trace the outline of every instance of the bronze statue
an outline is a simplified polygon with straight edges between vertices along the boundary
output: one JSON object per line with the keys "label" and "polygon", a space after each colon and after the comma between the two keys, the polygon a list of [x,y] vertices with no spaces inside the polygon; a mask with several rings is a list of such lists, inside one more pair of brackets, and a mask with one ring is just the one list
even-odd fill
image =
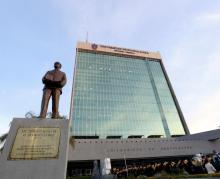
{"label": "bronze statue", "polygon": [[43,95],[41,105],[41,110],[39,118],[46,118],[47,111],[50,98],[52,95],[52,118],[59,118],[59,113],[58,109],[59,105],[59,100],[60,96],[62,93],[62,89],[66,83],[66,75],[64,72],[60,71],[62,65],[58,62],[55,62],[54,65],[54,70],[49,71],[43,76],[42,81],[45,86],[44,85],[43,91]]}

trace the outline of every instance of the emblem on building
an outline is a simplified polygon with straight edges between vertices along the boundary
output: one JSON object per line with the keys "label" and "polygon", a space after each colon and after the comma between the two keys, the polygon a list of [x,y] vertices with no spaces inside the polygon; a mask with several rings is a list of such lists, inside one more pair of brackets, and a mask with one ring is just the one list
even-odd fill
{"label": "emblem on building", "polygon": [[91,46],[93,50],[96,50],[98,46],[97,44],[92,44]]}

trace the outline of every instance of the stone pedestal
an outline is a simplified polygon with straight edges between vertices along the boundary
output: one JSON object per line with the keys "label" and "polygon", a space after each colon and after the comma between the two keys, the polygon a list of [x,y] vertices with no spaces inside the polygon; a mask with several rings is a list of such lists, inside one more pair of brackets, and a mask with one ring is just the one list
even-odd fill
{"label": "stone pedestal", "polygon": [[22,119],[16,118],[12,121],[10,130],[2,153],[0,156],[0,179],[11,179],[15,178],[22,179],[65,179],[66,175],[68,147],[69,141],[69,120],[43,119],[45,120],[37,119]]}

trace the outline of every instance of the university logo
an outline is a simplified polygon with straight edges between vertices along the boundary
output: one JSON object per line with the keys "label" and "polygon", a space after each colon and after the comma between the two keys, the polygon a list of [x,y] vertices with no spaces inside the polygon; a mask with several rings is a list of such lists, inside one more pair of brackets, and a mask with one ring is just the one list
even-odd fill
{"label": "university logo", "polygon": [[98,46],[97,44],[92,44],[91,46],[93,50],[96,50]]}

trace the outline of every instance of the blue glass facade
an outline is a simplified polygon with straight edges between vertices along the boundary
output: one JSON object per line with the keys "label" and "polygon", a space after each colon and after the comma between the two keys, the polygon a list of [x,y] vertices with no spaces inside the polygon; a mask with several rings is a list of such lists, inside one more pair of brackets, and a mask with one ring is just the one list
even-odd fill
{"label": "blue glass facade", "polygon": [[97,53],[86,51],[78,51],[76,55],[76,66],[75,71],[72,104],[71,108],[72,112],[72,135],[77,136],[99,136],[99,138],[105,138],[108,136],[121,136],[125,138],[132,135],[142,135],[145,137],[152,135],[162,135],[165,137],[169,137],[172,135],[184,135],[185,131],[170,89],[160,62],[159,60],[145,59],[108,54]]}

